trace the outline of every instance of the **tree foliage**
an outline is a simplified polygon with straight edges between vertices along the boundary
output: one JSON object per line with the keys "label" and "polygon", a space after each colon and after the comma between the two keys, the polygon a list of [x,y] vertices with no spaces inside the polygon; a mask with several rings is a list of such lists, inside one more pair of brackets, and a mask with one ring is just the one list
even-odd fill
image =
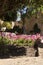
{"label": "tree foliage", "polygon": [[23,8],[23,6],[29,6],[27,7],[31,6],[36,7],[41,7],[39,6],[43,5],[43,0],[4,0],[3,7],[4,10],[15,10]]}
{"label": "tree foliage", "polygon": [[[16,11],[20,9],[20,10],[24,8],[24,6],[27,6],[28,10],[27,13],[28,11],[29,16],[34,14],[38,12],[39,11],[43,11],[43,0],[0,0],[1,7],[0,5],[1,8],[2,6],[2,13],[4,16],[7,12],[8,13],[11,20],[12,17],[11,17],[13,14],[12,12],[16,12]],[[14,14],[15,16],[16,13],[14,13]],[[2,2],[3,2],[3,3],[2,4]],[[0,14],[1,14],[1,13],[0,12]],[[11,14],[10,15],[10,13],[11,13]],[[26,13],[26,15],[27,15],[27,14]],[[14,18],[15,17],[13,17],[13,18]]]}

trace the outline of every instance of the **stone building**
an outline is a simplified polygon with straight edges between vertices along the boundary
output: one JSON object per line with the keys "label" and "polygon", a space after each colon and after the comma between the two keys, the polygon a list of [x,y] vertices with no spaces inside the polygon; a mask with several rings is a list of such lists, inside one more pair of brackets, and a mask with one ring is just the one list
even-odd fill
{"label": "stone building", "polygon": [[[17,26],[21,27],[20,28],[24,27],[23,31],[25,35],[26,34],[31,34],[30,31],[33,31],[34,26],[37,22],[38,28],[39,28],[41,32],[39,33],[43,35],[43,14],[39,12],[37,15],[37,19],[34,14],[31,18],[29,18],[25,17],[24,22],[24,23],[23,25],[23,21],[15,22]],[[13,25],[12,24],[12,26],[13,26]],[[34,33],[33,32],[33,34],[34,34]]]}
{"label": "stone building", "polygon": [[34,14],[31,18],[27,18],[27,16],[24,21],[25,21],[24,25],[24,29],[26,34],[30,34],[30,31],[32,31],[35,24],[36,23],[37,23],[39,28],[40,28],[41,32],[42,35],[43,33],[43,14],[41,14],[40,12],[36,15],[39,17],[36,18]]}

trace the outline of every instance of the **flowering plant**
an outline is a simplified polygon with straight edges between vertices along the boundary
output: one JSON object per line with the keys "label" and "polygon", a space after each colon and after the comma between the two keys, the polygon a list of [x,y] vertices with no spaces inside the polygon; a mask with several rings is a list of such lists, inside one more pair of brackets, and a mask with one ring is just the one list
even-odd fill
{"label": "flowering plant", "polygon": [[[10,33],[10,32],[8,33],[7,32],[0,32],[0,42],[3,41],[4,44],[14,44],[14,45],[28,45],[31,46],[34,45],[34,43],[36,39],[41,38],[41,35],[40,34],[37,34],[37,35],[17,35],[13,33]],[[42,37],[43,37],[43,36]]]}

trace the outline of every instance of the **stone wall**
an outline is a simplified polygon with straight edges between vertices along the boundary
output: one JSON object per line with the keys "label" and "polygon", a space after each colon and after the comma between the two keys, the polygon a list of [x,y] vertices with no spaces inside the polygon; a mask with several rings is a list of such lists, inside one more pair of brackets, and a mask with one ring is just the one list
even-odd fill
{"label": "stone wall", "polygon": [[40,13],[37,14],[38,16],[36,19],[35,16],[33,16],[30,18],[25,18],[25,22],[24,27],[27,34],[29,34],[30,31],[33,30],[34,24],[37,23],[39,28],[40,28],[41,32],[42,35],[43,33],[43,15]]}

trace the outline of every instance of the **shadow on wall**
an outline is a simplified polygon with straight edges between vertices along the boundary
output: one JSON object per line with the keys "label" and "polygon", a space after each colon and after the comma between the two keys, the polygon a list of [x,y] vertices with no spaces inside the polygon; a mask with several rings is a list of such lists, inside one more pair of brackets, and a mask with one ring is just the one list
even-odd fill
{"label": "shadow on wall", "polygon": [[37,23],[35,23],[33,27],[33,30],[30,31],[30,34],[36,34],[41,32],[40,28],[39,28]]}
{"label": "shadow on wall", "polygon": [[34,33],[36,34],[41,32],[40,28],[39,28],[37,23],[36,22],[33,28]]}

